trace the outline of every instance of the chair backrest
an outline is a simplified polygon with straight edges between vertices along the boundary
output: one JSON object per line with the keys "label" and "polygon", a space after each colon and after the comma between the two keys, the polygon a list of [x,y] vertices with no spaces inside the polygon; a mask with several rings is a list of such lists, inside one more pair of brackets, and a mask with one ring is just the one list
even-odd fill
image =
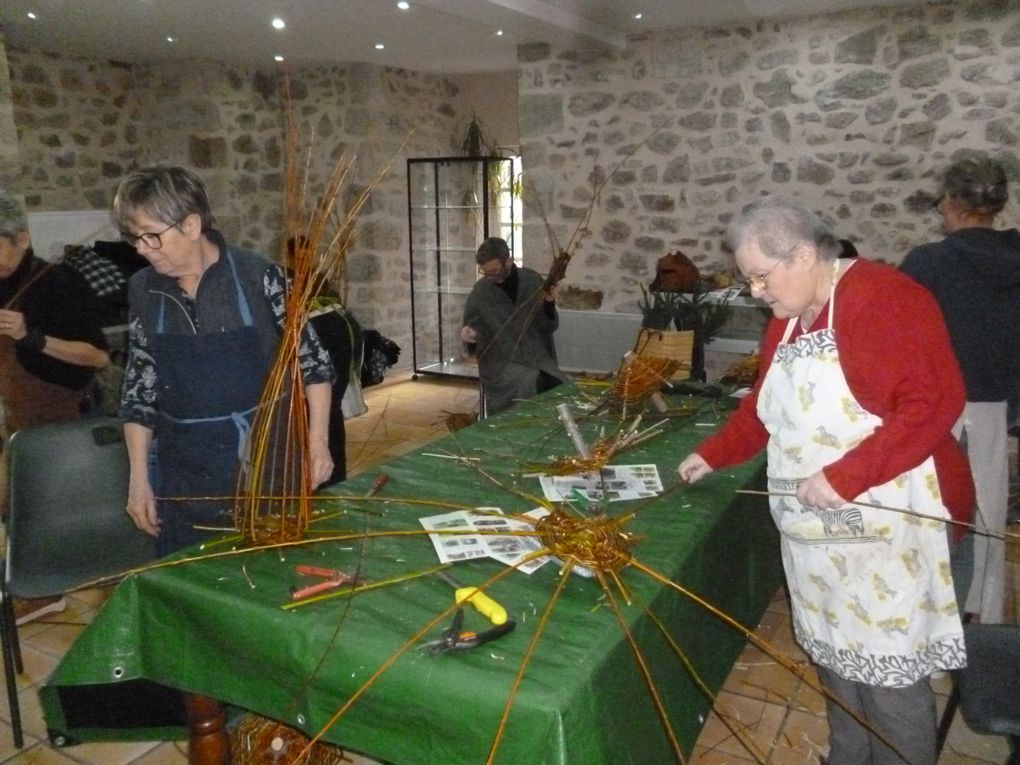
{"label": "chair backrest", "polygon": [[10,440],[11,457],[10,480],[10,513],[7,530],[6,580],[9,592],[16,597],[29,598],[57,595],[76,586],[150,562],[156,558],[153,539],[137,529],[125,512],[129,473],[122,421],[114,418],[89,418],[78,421],[25,429],[15,433]]}
{"label": "chair backrest", "polygon": [[1020,735],[1020,650],[1020,625],[1002,624],[964,624],[964,630],[967,653],[967,667],[957,673],[960,692],[960,710],[967,724],[977,732],[1016,737]]}

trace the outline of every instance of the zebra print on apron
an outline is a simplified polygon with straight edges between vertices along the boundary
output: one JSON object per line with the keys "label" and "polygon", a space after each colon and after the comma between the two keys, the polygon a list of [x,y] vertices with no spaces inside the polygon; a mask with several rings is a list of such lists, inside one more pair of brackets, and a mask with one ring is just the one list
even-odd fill
{"label": "zebra print on apron", "polygon": [[[806,508],[793,497],[771,497],[771,512],[779,531],[797,641],[812,658],[844,678],[876,686],[899,687],[910,685],[937,670],[965,666],[962,632],[952,583],[945,524],[899,513],[849,505],[834,510]],[[799,482],[842,456],[881,425],[881,418],[863,409],[852,394],[841,367],[833,328],[835,279],[829,300],[827,327],[788,341],[799,319],[791,319],[764,380],[756,412],[771,435],[767,448],[769,488],[772,492],[795,492]],[[949,517],[941,500],[933,461],[930,457],[919,466],[853,499],[940,517]]]}

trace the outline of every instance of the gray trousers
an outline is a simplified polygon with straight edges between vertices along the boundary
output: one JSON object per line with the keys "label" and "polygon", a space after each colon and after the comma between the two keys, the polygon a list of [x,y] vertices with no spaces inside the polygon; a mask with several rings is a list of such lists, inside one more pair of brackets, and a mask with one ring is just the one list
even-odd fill
{"label": "gray trousers", "polygon": [[817,666],[819,677],[824,686],[842,701],[859,717],[880,732],[897,749],[899,755],[880,741],[839,705],[827,698],[827,707],[830,735],[829,765],[936,765],[936,709],[935,696],[927,677],[910,686],[899,688],[873,686],[843,679],[827,668]]}
{"label": "gray trousers", "polygon": [[975,518],[977,532],[974,536],[974,566],[972,583],[964,611],[978,614],[982,623],[1001,623],[1004,618],[1005,586],[1005,544],[1002,539],[984,535],[980,532],[985,529],[1000,536],[1005,531],[1008,505],[1008,467],[1007,402],[967,402],[963,414],[954,428],[954,432],[966,448],[974,481],[977,498],[977,512]]}

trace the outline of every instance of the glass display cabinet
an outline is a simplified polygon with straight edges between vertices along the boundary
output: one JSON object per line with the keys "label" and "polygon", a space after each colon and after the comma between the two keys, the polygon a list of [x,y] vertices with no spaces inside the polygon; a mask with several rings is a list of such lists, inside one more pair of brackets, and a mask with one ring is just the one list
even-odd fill
{"label": "glass display cabinet", "polygon": [[513,160],[505,157],[445,157],[441,158],[411,158],[407,160],[408,206],[413,364],[415,377],[421,373],[472,378],[477,376],[477,366],[467,355],[460,333],[466,300],[478,276],[474,255],[481,241],[490,236],[512,237],[514,229]]}

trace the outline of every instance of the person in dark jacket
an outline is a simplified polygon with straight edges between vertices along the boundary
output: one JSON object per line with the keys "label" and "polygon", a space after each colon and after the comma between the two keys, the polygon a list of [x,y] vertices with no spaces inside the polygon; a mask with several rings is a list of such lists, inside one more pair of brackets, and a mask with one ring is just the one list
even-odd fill
{"label": "person in dark jacket", "polygon": [[[947,236],[941,241],[916,247],[903,259],[902,270],[929,289],[940,304],[965,381],[968,402],[956,430],[966,445],[977,494],[977,525],[1000,535],[1005,529],[1008,496],[1007,401],[1017,389],[1020,366],[1020,231],[994,229],[994,219],[1008,201],[1007,176],[1001,164],[985,155],[977,155],[954,163],[942,175],[937,206]],[[1003,540],[976,534],[974,540],[974,574],[965,610],[978,615],[982,622],[995,623],[1003,621],[1005,584],[1005,546]]]}
{"label": "person in dark jacket", "polygon": [[515,266],[505,239],[492,237],[483,241],[475,255],[480,277],[466,300],[461,339],[476,354],[486,413],[491,415],[510,407],[517,400],[529,398],[559,385],[568,379],[558,366],[553,335],[558,327],[556,304],[558,288],[554,286],[546,288],[544,279],[532,269]]}
{"label": "person in dark jacket", "polygon": [[[0,192],[0,399],[4,413],[4,428],[8,436],[21,429],[77,419],[83,390],[92,379],[96,370],[109,364],[107,344],[98,319],[98,308],[89,286],[76,272],[65,266],[47,263],[32,253],[27,216],[21,204],[11,195]],[[16,619],[19,624],[62,609],[66,601],[59,598],[16,602]],[[10,450],[5,447],[0,476],[0,514],[5,518],[8,511],[7,474]]]}

